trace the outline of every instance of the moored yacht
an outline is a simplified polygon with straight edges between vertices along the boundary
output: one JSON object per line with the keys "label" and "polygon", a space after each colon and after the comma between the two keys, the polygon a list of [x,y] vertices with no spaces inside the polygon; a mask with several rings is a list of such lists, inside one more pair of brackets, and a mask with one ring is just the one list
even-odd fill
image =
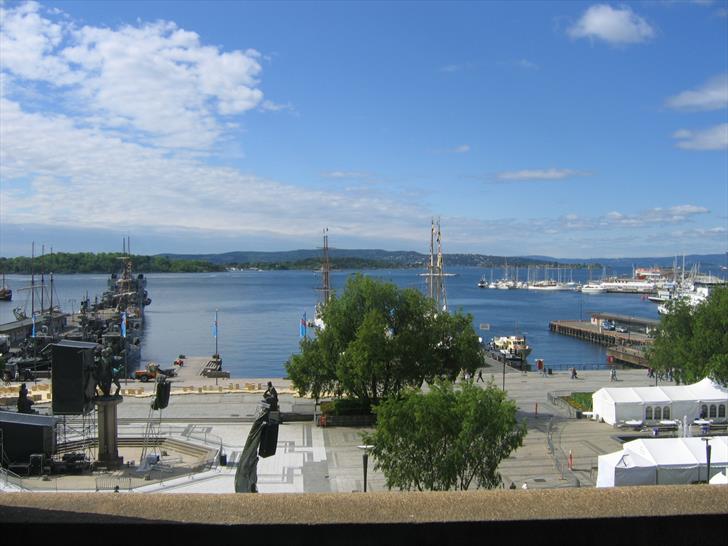
{"label": "moored yacht", "polygon": [[581,292],[588,294],[600,294],[606,292],[606,288],[601,285],[602,284],[596,283],[590,283],[592,282],[586,284],[581,287]]}

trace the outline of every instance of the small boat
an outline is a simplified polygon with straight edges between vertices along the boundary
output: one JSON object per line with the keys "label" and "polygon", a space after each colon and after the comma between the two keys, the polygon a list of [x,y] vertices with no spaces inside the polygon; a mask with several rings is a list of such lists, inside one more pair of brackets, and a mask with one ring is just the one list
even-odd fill
{"label": "small boat", "polygon": [[487,288],[488,285],[485,279],[485,276],[482,276],[477,285],[480,288]]}
{"label": "small boat", "polygon": [[2,287],[0,287],[0,301],[12,301],[12,289],[8,288],[5,282],[5,275],[3,272],[2,283]]}
{"label": "small boat", "polygon": [[594,283],[587,283],[581,287],[581,292],[588,294],[600,294],[606,292],[606,288],[600,284]]}
{"label": "small boat", "polygon": [[554,281],[538,281],[528,285],[528,290],[553,291],[561,290],[563,289],[561,285]]}
{"label": "small boat", "polygon": [[513,360],[525,360],[532,350],[527,344],[524,336],[510,336],[494,337],[491,342],[491,346],[507,358]]}

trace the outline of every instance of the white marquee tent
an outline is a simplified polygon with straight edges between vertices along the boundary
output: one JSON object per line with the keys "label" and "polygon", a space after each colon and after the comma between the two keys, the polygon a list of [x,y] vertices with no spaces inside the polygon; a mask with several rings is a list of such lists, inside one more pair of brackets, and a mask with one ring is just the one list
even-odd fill
{"label": "white marquee tent", "polygon": [[612,425],[630,420],[641,421],[659,421],[665,419],[675,419],[682,420],[685,415],[691,422],[705,412],[704,417],[719,421],[726,421],[728,412],[728,389],[722,387],[707,377],[698,383],[689,385],[646,387],[603,388],[593,393],[593,419],[601,419]]}
{"label": "white marquee tent", "polygon": [[[689,484],[700,480],[705,481],[707,477],[706,444],[703,437],[682,438],[639,439],[625,443],[624,450],[598,457],[598,466],[597,487],[607,487],[633,485],[675,484]],[[728,436],[710,437],[711,453],[711,477],[724,472],[728,466]]]}

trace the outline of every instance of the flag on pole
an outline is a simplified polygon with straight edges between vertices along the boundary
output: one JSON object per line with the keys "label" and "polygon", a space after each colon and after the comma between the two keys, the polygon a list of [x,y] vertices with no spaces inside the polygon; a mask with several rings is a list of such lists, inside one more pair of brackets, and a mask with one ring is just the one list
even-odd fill
{"label": "flag on pole", "polygon": [[306,313],[304,312],[300,322],[300,337],[306,337],[307,329]]}
{"label": "flag on pole", "polygon": [[36,336],[36,327],[35,318],[35,314],[32,314],[32,337],[35,338]]}
{"label": "flag on pole", "polygon": [[218,331],[218,327],[217,320],[214,320],[212,324],[212,336],[215,338],[217,338]]}
{"label": "flag on pole", "polygon": [[126,312],[122,312],[121,315],[121,322],[120,326],[121,330],[121,336],[125,338],[126,338],[127,332],[127,317]]}

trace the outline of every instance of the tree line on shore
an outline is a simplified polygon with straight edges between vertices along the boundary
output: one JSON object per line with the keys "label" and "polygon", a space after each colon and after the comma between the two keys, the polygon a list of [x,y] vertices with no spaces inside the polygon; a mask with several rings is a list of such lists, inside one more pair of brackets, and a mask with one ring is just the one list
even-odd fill
{"label": "tree line on shore", "polygon": [[[77,273],[104,273],[108,274],[119,271],[121,266],[120,258],[126,255],[119,253],[69,253],[59,252],[33,258],[28,257],[0,258],[0,270],[5,273],[28,274],[32,272]],[[174,260],[161,256],[131,255],[134,272],[198,272],[223,271],[225,267],[200,260]]]}

